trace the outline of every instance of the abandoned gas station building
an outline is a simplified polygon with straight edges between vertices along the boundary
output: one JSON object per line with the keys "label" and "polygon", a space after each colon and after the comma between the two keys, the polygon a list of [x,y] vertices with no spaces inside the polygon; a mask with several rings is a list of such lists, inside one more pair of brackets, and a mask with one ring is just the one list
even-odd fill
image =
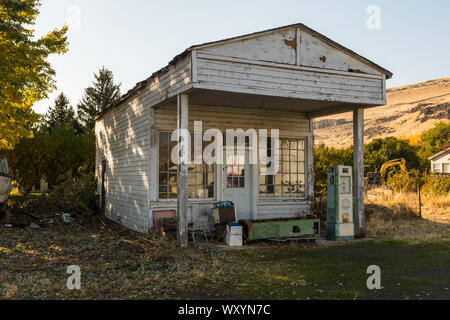
{"label": "abandoned gas station building", "polygon": [[[232,201],[236,204],[238,219],[263,219],[283,217],[294,217],[300,213],[311,212],[314,198],[313,177],[313,118],[353,110],[354,142],[353,194],[355,223],[358,232],[362,232],[364,212],[364,162],[363,155],[364,109],[386,104],[386,79],[392,78],[392,73],[302,24],[296,24],[219,41],[193,46],[174,58],[168,65],[137,85],[127,93],[112,107],[96,119],[96,173],[99,182],[98,191],[107,217],[135,230],[147,232],[153,228],[152,212],[163,210],[175,210],[185,214],[189,222],[219,201]],[[203,132],[214,127],[225,133],[227,129],[278,129],[280,140],[279,172],[271,176],[260,174],[261,166],[246,163],[242,165],[234,163],[212,164],[173,163],[170,156],[172,147],[178,143],[171,141],[171,133],[178,128],[194,131],[194,121],[202,121]]]}

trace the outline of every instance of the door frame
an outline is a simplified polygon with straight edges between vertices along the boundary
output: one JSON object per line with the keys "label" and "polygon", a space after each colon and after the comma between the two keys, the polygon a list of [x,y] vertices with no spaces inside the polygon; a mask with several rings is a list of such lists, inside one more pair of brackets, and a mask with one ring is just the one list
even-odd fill
{"label": "door frame", "polygon": [[[251,180],[250,189],[250,208],[251,212],[250,219],[256,220],[258,216],[257,209],[257,204],[259,185],[259,169],[258,165],[249,165],[250,170],[249,171],[249,176]],[[218,201],[225,201],[224,194],[225,185],[226,181],[224,178],[225,164],[216,164],[216,193]]]}

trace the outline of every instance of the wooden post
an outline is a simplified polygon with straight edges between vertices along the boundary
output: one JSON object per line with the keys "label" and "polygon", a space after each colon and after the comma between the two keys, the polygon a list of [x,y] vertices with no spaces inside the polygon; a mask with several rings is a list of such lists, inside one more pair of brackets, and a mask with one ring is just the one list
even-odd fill
{"label": "wooden post", "polygon": [[353,115],[353,128],[354,150],[354,157],[353,155],[354,163],[353,169],[354,189],[354,203],[353,210],[355,229],[355,237],[359,238],[363,238],[365,233],[365,225],[364,192],[364,109],[359,108],[354,110]]}
{"label": "wooden post", "polygon": [[419,174],[418,187],[418,193],[419,209],[419,217],[423,218],[422,217],[421,202],[421,187],[420,180],[420,176]]}
{"label": "wooden post", "polygon": [[177,97],[178,102],[177,107],[177,123],[179,131],[179,162],[177,172],[177,233],[179,246],[186,247],[188,242],[187,225],[187,212],[188,208],[187,204],[188,196],[188,156],[189,152],[188,147],[189,143],[188,138],[189,137],[182,133],[187,133],[188,127],[188,116],[189,102],[187,94],[181,94]]}

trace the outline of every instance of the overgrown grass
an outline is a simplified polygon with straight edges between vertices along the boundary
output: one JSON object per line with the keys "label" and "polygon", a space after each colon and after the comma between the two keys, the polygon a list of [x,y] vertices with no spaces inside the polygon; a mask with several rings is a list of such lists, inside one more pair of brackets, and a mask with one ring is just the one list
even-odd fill
{"label": "overgrown grass", "polygon": [[[102,223],[97,217],[86,217],[66,225],[56,218],[54,225],[40,230],[32,230],[28,228],[5,228],[0,224],[0,299],[390,299],[449,299],[450,277],[448,267],[450,263],[450,251],[449,224],[419,218],[411,195],[393,194],[381,189],[379,197],[371,199],[367,209],[368,214],[367,235],[377,237],[377,241],[321,247],[311,244],[269,245],[261,249],[249,249],[241,251],[221,251],[213,246],[190,247],[186,249],[178,248],[174,242],[127,230],[111,222]],[[382,271],[382,290],[371,291],[366,288],[367,268],[371,265],[379,265]],[[81,290],[70,290],[66,289],[67,269],[71,265],[78,265],[81,269]],[[424,216],[436,211],[435,205],[448,215],[447,198],[424,199],[425,205]]]}
{"label": "overgrown grass", "polygon": [[418,194],[412,193],[402,193],[380,188],[369,192],[366,206],[367,220],[367,235],[371,237],[418,241],[427,240],[437,240],[450,239],[450,195],[422,195],[422,217],[419,216]]}

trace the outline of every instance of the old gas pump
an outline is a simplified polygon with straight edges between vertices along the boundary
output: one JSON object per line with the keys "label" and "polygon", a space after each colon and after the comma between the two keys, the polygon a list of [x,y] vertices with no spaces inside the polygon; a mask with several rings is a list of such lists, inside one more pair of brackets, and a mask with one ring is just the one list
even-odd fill
{"label": "old gas pump", "polygon": [[352,195],[353,191],[352,182],[352,167],[348,166],[332,166],[328,168],[328,191],[327,214],[327,239],[332,240],[339,240],[354,239],[353,207],[353,200]]}

